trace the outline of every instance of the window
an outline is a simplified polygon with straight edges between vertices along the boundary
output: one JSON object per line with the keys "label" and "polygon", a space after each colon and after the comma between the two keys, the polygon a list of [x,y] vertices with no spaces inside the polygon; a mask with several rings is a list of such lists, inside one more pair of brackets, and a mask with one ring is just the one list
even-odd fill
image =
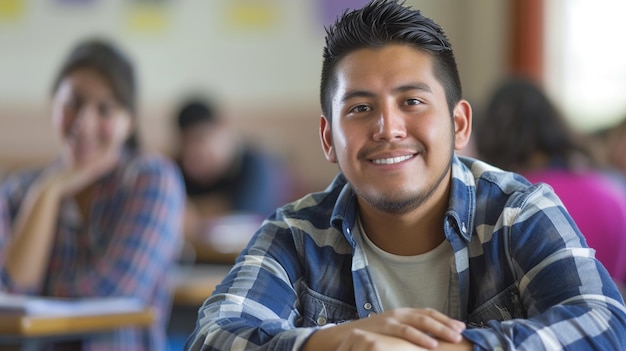
{"label": "window", "polygon": [[611,0],[545,0],[545,29],[546,33],[544,55],[545,55],[544,76],[547,90],[575,127],[583,131],[592,131],[612,125],[626,117],[626,42],[624,38],[626,31],[626,2]]}

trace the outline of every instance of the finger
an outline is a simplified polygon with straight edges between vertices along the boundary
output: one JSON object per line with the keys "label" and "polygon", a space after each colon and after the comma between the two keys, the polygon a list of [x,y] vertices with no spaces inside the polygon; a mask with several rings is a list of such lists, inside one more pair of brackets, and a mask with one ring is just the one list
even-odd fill
{"label": "finger", "polygon": [[461,332],[467,328],[464,322],[451,318],[444,314],[434,309],[428,308],[424,308],[426,309],[422,309],[423,313],[427,314],[441,323],[456,331]]}
{"label": "finger", "polygon": [[420,325],[414,325],[396,322],[397,323],[389,323],[384,334],[396,337],[410,342],[416,345],[429,349],[437,347],[438,345],[437,335],[432,335],[425,329],[429,328],[428,323],[436,323],[436,320],[424,315],[420,317],[425,320],[418,323]]}
{"label": "finger", "polygon": [[410,342],[404,339],[376,333],[365,330],[358,329],[354,329],[344,338],[342,344],[336,349],[339,351],[386,351],[390,350],[399,351],[425,351],[436,347],[436,343],[434,347],[421,347]]}
{"label": "finger", "polygon": [[[463,339],[461,333],[465,328],[464,323],[450,318],[439,312],[434,310],[427,309],[412,313],[410,319],[406,322],[412,327],[427,335],[437,339],[453,343],[459,342]],[[421,337],[416,339],[416,341],[424,339]],[[413,336],[417,334],[409,334]]]}

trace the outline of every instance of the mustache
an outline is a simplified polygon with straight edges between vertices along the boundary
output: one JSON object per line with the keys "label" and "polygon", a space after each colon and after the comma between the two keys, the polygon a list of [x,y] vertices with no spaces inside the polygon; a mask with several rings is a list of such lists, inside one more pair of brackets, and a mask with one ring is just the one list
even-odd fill
{"label": "mustache", "polygon": [[365,148],[359,151],[357,155],[358,159],[368,159],[373,158],[370,156],[385,152],[390,152],[398,150],[411,151],[415,154],[421,154],[425,153],[425,149],[423,145],[419,143],[392,143],[379,144],[369,148]]}

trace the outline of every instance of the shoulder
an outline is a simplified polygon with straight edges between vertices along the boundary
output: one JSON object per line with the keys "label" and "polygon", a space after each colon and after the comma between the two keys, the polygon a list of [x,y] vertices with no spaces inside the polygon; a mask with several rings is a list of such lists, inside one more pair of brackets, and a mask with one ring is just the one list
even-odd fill
{"label": "shoulder", "polygon": [[322,191],[310,193],[298,199],[279,208],[270,218],[275,223],[290,229],[292,231],[304,233],[308,236],[318,237],[323,236],[329,236],[329,233],[341,233],[341,228],[343,223],[355,210],[355,206],[351,204],[352,192],[345,179],[340,173],[327,188]]}
{"label": "shoulder", "polygon": [[494,187],[506,194],[510,194],[519,191],[524,191],[533,185],[525,177],[517,173],[501,169],[483,161],[476,159],[465,157],[459,157],[458,167],[462,169],[456,173],[463,175],[456,177],[462,179],[466,184],[471,184],[477,187]]}
{"label": "shoulder", "polygon": [[468,189],[472,189],[475,195],[474,197],[476,213],[478,217],[495,219],[505,214],[509,216],[518,214],[522,211],[538,211],[550,207],[562,207],[562,203],[550,185],[541,183],[533,184],[520,174],[501,169],[482,161],[470,158],[460,157],[457,166],[462,169],[454,173],[462,175],[454,177],[463,181]]}
{"label": "shoulder", "polygon": [[265,220],[253,240],[253,246],[269,251],[276,249],[280,251],[281,260],[289,261],[286,256],[292,256],[293,261],[298,259],[294,256],[306,254],[313,261],[322,262],[319,258],[333,259],[338,254],[351,254],[351,247],[344,236],[342,229],[348,208],[356,207],[344,204],[344,197],[352,198],[352,192],[345,182],[343,176],[339,175],[325,190],[308,194],[279,208]]}
{"label": "shoulder", "polygon": [[243,167],[249,171],[263,172],[276,173],[282,170],[285,166],[283,160],[276,154],[274,154],[268,150],[256,146],[252,144],[245,144],[242,150],[242,157]]}
{"label": "shoulder", "polygon": [[20,197],[24,195],[28,188],[29,188],[34,184],[45,168],[39,167],[41,168],[27,168],[15,170],[5,175],[0,184],[0,194],[4,197],[10,196],[11,197],[15,196]]}
{"label": "shoulder", "polygon": [[144,153],[144,154],[131,155],[125,158],[118,168],[116,174],[119,178],[123,186],[134,186],[143,183],[155,183],[183,188],[182,179],[179,169],[173,161],[161,155]]}
{"label": "shoulder", "polygon": [[162,172],[164,171],[169,173],[173,172],[178,173],[178,168],[175,163],[171,160],[159,154],[153,153],[142,153],[128,158],[127,164],[131,169],[135,169],[146,172]]}

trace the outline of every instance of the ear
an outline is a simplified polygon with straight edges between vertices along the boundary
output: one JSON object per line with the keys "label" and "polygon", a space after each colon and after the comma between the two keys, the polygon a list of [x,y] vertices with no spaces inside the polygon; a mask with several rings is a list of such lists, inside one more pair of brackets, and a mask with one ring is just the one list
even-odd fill
{"label": "ear", "polygon": [[332,133],[331,123],[323,114],[320,119],[320,130],[319,128],[320,138],[325,157],[329,162],[333,163],[337,162],[335,151],[333,146]]}
{"label": "ear", "polygon": [[470,139],[472,126],[472,111],[471,106],[468,101],[464,100],[460,100],[456,105],[453,110],[454,132],[454,150],[460,150],[466,147]]}

